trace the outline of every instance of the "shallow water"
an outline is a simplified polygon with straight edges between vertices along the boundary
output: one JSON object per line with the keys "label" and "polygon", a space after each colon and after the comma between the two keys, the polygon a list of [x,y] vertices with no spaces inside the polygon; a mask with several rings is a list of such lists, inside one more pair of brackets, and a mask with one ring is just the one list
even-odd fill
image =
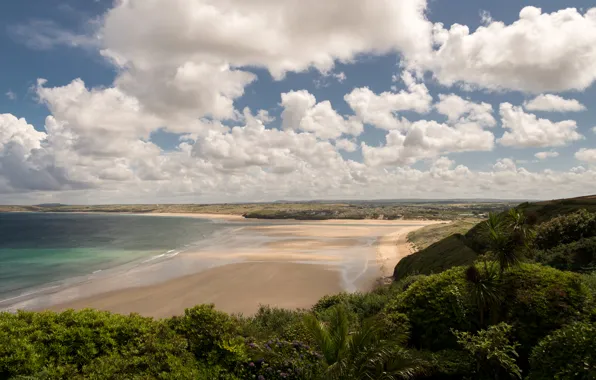
{"label": "shallow water", "polygon": [[0,301],[14,298],[25,294],[34,293],[44,287],[59,286],[68,281],[100,273],[117,267],[142,265],[173,257],[182,250],[192,246],[200,246],[202,242],[219,231],[230,228],[229,224],[194,218],[166,217],[151,217],[140,215],[72,214],[42,213],[1,213],[0,218]]}
{"label": "shallow water", "polygon": [[[241,221],[209,220],[193,218],[138,215],[21,213],[17,214],[0,214],[0,310],[39,309],[124,288],[151,285],[221,265],[248,260],[257,261],[252,255],[262,256],[265,261],[278,260],[274,257],[283,249],[276,246],[314,239],[326,243],[314,249],[304,248],[290,249],[290,255],[297,253],[295,258],[279,260],[330,266],[340,270],[343,288],[348,291],[362,290],[370,286],[379,274],[376,262],[375,243],[378,237],[396,228],[380,224],[376,236],[354,236],[349,239],[354,245],[342,247],[340,243],[346,239],[345,234],[351,235],[349,226],[343,226],[341,236],[293,236],[291,227],[280,234],[266,233],[246,226],[296,225],[302,223],[294,221]],[[335,225],[326,223],[322,227]]]}

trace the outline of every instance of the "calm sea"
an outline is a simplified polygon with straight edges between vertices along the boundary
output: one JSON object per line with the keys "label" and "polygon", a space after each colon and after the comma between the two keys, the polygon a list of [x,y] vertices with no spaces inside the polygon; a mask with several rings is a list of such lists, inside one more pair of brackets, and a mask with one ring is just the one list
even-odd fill
{"label": "calm sea", "polygon": [[135,215],[29,213],[0,213],[0,302],[35,293],[44,287],[63,284],[71,279],[80,278],[121,266],[140,265],[170,258],[189,247],[197,247],[208,238],[230,225],[225,223],[199,219],[179,217],[159,217]]}

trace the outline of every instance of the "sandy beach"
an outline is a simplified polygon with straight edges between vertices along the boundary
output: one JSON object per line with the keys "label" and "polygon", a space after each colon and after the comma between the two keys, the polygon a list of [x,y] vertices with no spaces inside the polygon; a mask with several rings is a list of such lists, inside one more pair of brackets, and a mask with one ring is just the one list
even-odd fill
{"label": "sandy beach", "polygon": [[[126,314],[133,312],[158,318],[182,314],[185,308],[204,303],[214,303],[217,309],[231,313],[253,314],[261,304],[289,308],[308,308],[322,296],[343,291],[370,290],[381,276],[391,276],[395,265],[402,258],[411,253],[405,238],[409,232],[430,224],[441,223],[436,221],[332,220],[321,221],[285,221],[281,224],[245,226],[230,236],[225,248],[212,247],[194,252],[186,252],[181,260],[214,260],[219,263],[212,268],[147,286],[130,287],[101,293],[43,308],[58,311],[68,309],[93,308]],[[242,220],[241,216],[198,214],[150,214],[166,216],[178,216],[233,220]]]}

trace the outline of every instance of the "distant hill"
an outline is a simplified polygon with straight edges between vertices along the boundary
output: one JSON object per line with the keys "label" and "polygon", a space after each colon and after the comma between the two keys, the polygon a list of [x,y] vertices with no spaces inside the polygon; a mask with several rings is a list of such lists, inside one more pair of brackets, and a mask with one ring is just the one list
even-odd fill
{"label": "distant hill", "polygon": [[[464,234],[455,234],[441,240],[420,251],[401,260],[394,269],[394,277],[397,281],[411,274],[427,274],[438,273],[452,267],[470,264],[476,259],[478,255],[486,252],[487,246],[482,235],[482,221]],[[539,224],[560,215],[565,215],[583,209],[592,212],[596,212],[596,195],[531,203],[527,202],[522,203],[517,207],[523,210],[526,215],[533,214]]]}
{"label": "distant hill", "polygon": [[46,208],[53,207],[60,207],[67,206],[67,205],[59,203],[45,203],[43,204],[39,204],[34,206],[37,207]]}

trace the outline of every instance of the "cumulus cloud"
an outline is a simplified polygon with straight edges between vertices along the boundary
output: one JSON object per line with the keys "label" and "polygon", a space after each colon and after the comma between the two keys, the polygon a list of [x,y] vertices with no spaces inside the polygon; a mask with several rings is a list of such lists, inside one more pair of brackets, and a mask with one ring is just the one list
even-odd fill
{"label": "cumulus cloud", "polygon": [[17,96],[13,91],[10,90],[5,93],[6,97],[10,100],[16,100]]}
{"label": "cumulus cloud", "polygon": [[325,101],[317,103],[315,97],[306,90],[285,93],[281,95],[281,104],[284,109],[281,116],[283,121],[282,125],[285,129],[306,131],[314,133],[318,137],[324,139],[335,139],[345,135],[359,136],[363,130],[363,126],[361,122],[353,117],[344,118],[335,111],[329,101]]}
{"label": "cumulus cloud", "polygon": [[390,131],[386,137],[386,145],[379,147],[372,147],[362,143],[362,151],[365,163],[374,166],[381,166],[394,165],[405,166],[410,165],[421,159],[435,157],[441,154],[470,151],[491,151],[494,146],[494,135],[490,132],[484,130],[475,123],[465,123],[452,126],[428,120],[413,122],[406,133],[395,130]]}
{"label": "cumulus cloud", "polygon": [[542,94],[527,102],[524,102],[524,107],[526,110],[535,111],[562,112],[577,112],[586,110],[586,107],[578,101],[574,99],[566,99],[556,95],[548,94]]}
{"label": "cumulus cloud", "polygon": [[596,163],[596,149],[589,149],[583,148],[581,149],[575,153],[575,158],[581,161],[583,161],[589,163]]}
{"label": "cumulus cloud", "polygon": [[583,136],[577,132],[577,125],[575,121],[571,120],[567,120],[559,122],[553,122],[547,119],[542,119],[533,114],[525,113],[521,107],[516,107],[509,103],[502,103],[500,106],[500,114],[502,121],[502,127],[508,129],[498,141],[501,145],[520,148],[535,147],[550,147],[563,146],[575,141],[581,140]]}
{"label": "cumulus cloud", "polygon": [[359,88],[355,89],[343,98],[350,106],[359,119],[366,123],[381,129],[389,130],[402,128],[407,122],[402,119],[397,118],[396,113],[400,111],[414,111],[420,113],[429,112],[432,101],[432,97],[429,93],[427,87],[422,83],[418,83],[410,72],[404,71],[401,77],[407,89],[399,92],[384,92],[377,95],[368,88]]}
{"label": "cumulus cloud", "polygon": [[590,9],[583,13],[575,8],[569,8],[550,13],[543,13],[540,8],[529,6],[520,11],[518,20],[510,24],[485,18],[486,24],[471,32],[466,25],[454,24],[448,30],[441,24],[434,24],[434,39],[438,48],[423,62],[417,64],[432,71],[439,82],[448,86],[460,83],[493,90],[517,90],[527,92],[538,92],[576,90],[583,90],[590,86],[596,78],[596,8]]}
{"label": "cumulus cloud", "polygon": [[496,125],[496,121],[493,116],[493,106],[487,103],[476,103],[462,98],[454,94],[447,95],[441,94],[439,96],[439,101],[435,106],[436,110],[441,114],[447,116],[449,122],[476,122],[480,125],[490,127]]}
{"label": "cumulus cloud", "polygon": [[546,151],[544,152],[539,152],[534,155],[534,156],[540,160],[545,160],[549,158],[555,158],[559,156],[559,153],[554,151]]}
{"label": "cumulus cloud", "polygon": [[425,18],[426,0],[382,0],[371,3],[354,0],[334,0],[328,1],[306,0],[271,1],[249,0],[196,1],[192,0],[128,0],[121,2],[107,13],[102,32],[107,53],[136,66],[151,67],[153,62],[178,64],[191,61],[218,63],[226,62],[236,66],[258,66],[267,68],[278,79],[289,71],[303,71],[312,66],[323,72],[332,69],[335,60],[349,62],[362,53],[381,53],[401,50],[415,56],[419,50],[430,47],[430,25]]}
{"label": "cumulus cloud", "polygon": [[335,146],[338,150],[342,150],[346,152],[354,152],[358,149],[358,145],[354,142],[350,140],[346,139],[340,139],[335,141]]}
{"label": "cumulus cloud", "polygon": [[87,187],[70,179],[64,168],[57,167],[52,156],[43,145],[47,137],[46,133],[35,130],[33,126],[27,123],[25,119],[19,119],[11,114],[0,114],[0,192],[31,191],[53,191]]}

